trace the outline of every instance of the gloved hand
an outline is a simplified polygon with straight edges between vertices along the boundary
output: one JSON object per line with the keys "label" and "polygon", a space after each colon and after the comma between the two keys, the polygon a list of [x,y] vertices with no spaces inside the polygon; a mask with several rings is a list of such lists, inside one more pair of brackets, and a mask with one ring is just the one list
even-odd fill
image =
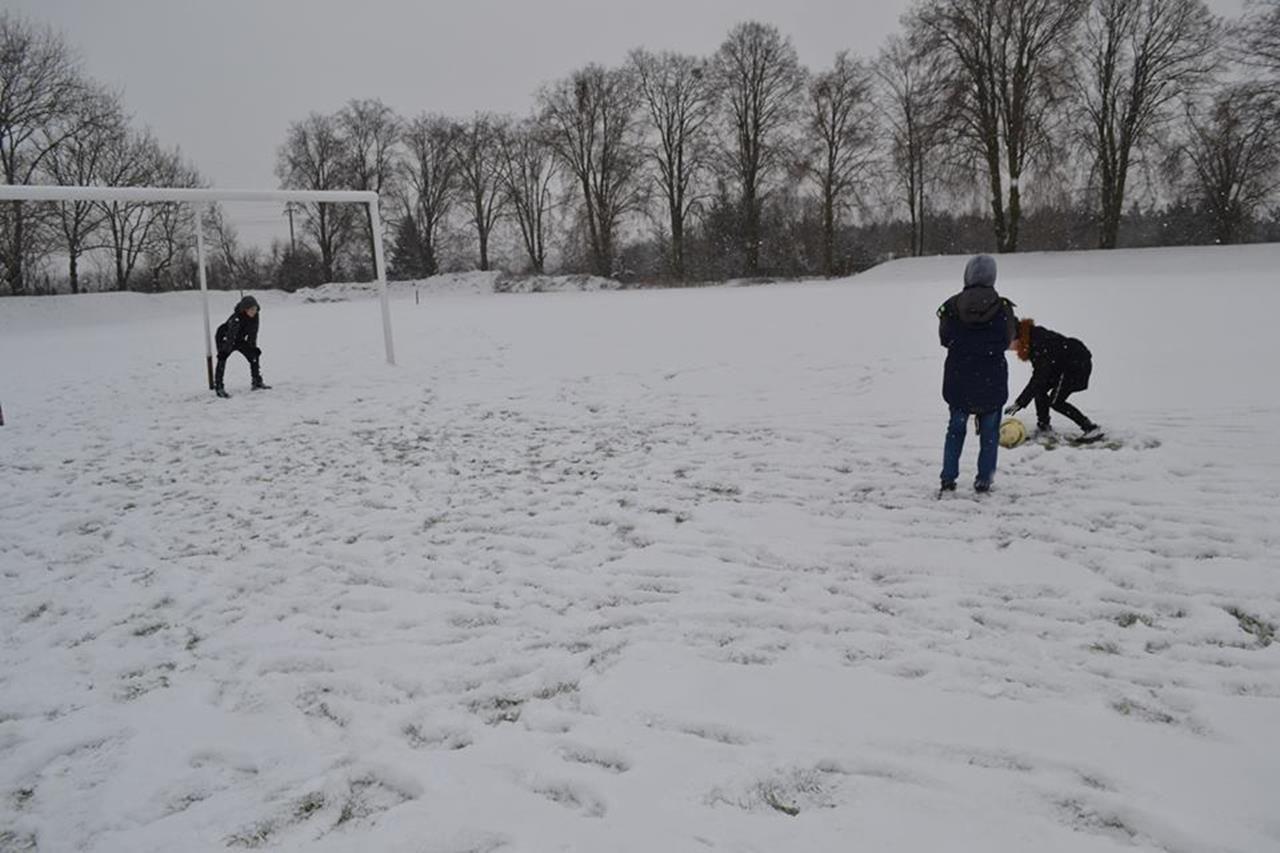
{"label": "gloved hand", "polygon": [[1014,415],[1023,408],[1015,403],[1010,405],[1004,409],[1004,414],[1011,416]]}

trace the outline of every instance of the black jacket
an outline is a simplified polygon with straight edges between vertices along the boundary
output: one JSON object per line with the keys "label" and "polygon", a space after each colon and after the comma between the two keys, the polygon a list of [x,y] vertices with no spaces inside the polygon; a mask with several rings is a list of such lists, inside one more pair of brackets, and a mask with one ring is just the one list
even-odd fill
{"label": "black jacket", "polygon": [[1039,326],[1031,326],[1029,358],[1033,368],[1033,374],[1026,387],[1016,399],[1016,403],[1020,408],[1026,406],[1037,396],[1043,393],[1052,393],[1055,397],[1087,389],[1092,367],[1090,350],[1080,341]]}
{"label": "black jacket", "polygon": [[952,297],[938,309],[940,342],[948,351],[944,372],[943,397],[949,405],[973,413],[991,412],[1003,406],[1008,397],[1008,368],[1005,353],[1016,332],[1017,322],[1012,302],[999,296],[994,287],[987,285],[972,285]]}
{"label": "black jacket", "polygon": [[225,356],[235,351],[258,353],[256,342],[260,319],[256,316],[250,317],[244,311],[249,307],[258,307],[258,303],[251,296],[245,296],[238,304],[228,320],[217,328],[215,335],[218,355]]}

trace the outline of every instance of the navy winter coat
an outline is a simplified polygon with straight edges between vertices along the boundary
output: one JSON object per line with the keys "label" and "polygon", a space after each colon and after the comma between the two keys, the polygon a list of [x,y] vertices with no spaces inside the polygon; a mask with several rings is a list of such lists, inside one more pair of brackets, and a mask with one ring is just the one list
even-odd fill
{"label": "navy winter coat", "polygon": [[1008,399],[1008,368],[1005,352],[1016,333],[1017,322],[1012,303],[1001,297],[990,284],[968,284],[962,292],[952,297],[938,309],[940,342],[948,351],[944,370],[943,397],[950,406],[975,414],[999,410]]}

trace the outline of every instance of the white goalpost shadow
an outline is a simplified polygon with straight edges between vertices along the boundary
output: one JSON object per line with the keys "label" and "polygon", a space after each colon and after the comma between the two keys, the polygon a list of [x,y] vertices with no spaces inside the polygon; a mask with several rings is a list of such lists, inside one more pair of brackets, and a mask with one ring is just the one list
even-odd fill
{"label": "white goalpost shadow", "polygon": [[0,185],[0,201],[26,201],[49,202],[83,201],[190,204],[195,211],[198,279],[202,296],[206,363],[209,385],[213,388],[213,356],[209,301],[205,268],[203,214],[212,203],[222,201],[265,202],[355,203],[365,205],[369,213],[373,235],[375,277],[379,291],[386,358],[389,365],[395,364],[380,217],[377,193],[372,191],[234,190],[193,188],[55,186],[48,185]]}

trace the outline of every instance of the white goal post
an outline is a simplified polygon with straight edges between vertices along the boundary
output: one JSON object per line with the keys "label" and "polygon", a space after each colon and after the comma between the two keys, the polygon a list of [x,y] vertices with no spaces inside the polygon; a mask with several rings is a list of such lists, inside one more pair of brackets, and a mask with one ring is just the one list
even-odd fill
{"label": "white goal post", "polygon": [[366,205],[372,225],[375,275],[379,291],[386,358],[389,365],[395,364],[381,227],[377,193],[372,191],[236,190],[182,188],[26,185],[0,185],[0,201],[23,201],[54,202],[77,201],[172,203],[191,204],[196,214],[197,262],[199,283],[202,294],[207,373],[211,389],[213,385],[213,350],[205,267],[203,213],[212,203],[226,201],[254,202],[355,203]]}

